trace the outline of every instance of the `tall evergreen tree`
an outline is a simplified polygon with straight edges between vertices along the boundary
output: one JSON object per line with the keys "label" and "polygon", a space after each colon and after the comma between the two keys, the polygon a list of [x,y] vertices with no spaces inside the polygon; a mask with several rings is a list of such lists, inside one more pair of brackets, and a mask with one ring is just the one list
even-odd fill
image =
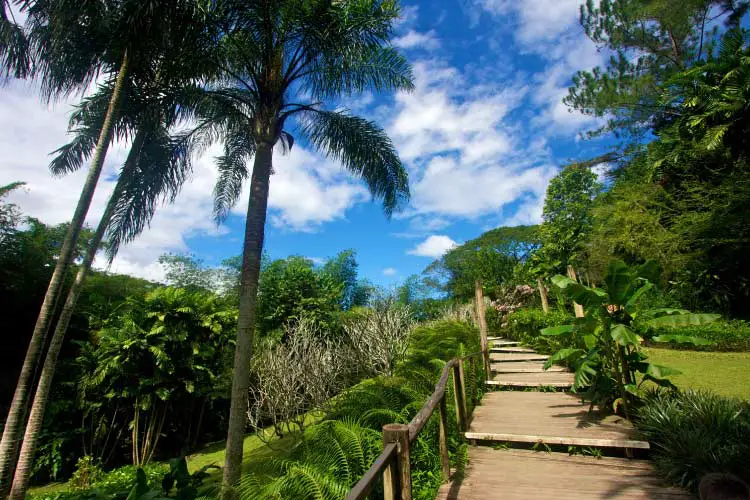
{"label": "tall evergreen tree", "polygon": [[716,44],[719,34],[715,21],[721,19],[730,24],[738,24],[748,8],[748,2],[743,0],[649,0],[588,0],[581,6],[580,21],[588,37],[601,49],[612,54],[604,66],[577,72],[564,102],[570,107],[588,115],[604,118],[608,121],[597,133],[613,132],[617,135],[638,137],[648,130],[665,126],[673,121],[676,110],[662,101],[660,97],[664,83],[678,72],[706,58]]}

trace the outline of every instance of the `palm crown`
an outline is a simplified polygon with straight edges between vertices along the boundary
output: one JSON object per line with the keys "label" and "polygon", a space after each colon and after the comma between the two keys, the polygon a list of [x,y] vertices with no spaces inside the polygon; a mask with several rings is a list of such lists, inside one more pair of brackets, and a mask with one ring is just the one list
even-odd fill
{"label": "palm crown", "polygon": [[255,153],[259,144],[273,146],[279,141],[286,150],[294,144],[293,128],[312,145],[365,181],[374,197],[382,199],[387,214],[401,206],[408,198],[408,179],[392,143],[383,130],[372,122],[340,110],[326,110],[323,101],[367,90],[384,91],[412,88],[410,68],[404,57],[387,44],[392,22],[399,16],[398,4],[391,1],[365,1],[349,2],[291,0],[285,1],[228,2],[223,7],[233,14],[223,15],[225,36],[221,44],[221,62],[226,78],[210,89],[195,110],[207,134],[223,138],[224,150],[217,163],[220,174],[215,191],[215,214],[220,220],[238,199],[243,181],[248,177],[247,162]]}

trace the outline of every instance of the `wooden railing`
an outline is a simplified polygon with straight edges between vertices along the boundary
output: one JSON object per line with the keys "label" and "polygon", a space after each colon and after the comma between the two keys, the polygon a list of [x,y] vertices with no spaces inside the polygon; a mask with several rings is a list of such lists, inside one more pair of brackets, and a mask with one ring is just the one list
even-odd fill
{"label": "wooden railing", "polygon": [[446,390],[449,376],[452,372],[456,414],[459,432],[467,432],[469,423],[469,413],[467,403],[464,367],[464,360],[473,363],[474,357],[483,356],[483,361],[487,354],[480,351],[463,357],[450,360],[445,366],[433,393],[409,424],[388,424],[382,427],[383,450],[369,469],[350,491],[345,500],[362,500],[366,498],[381,475],[383,479],[384,500],[412,500],[412,493],[410,459],[410,447],[435,411],[439,409],[439,443],[443,481],[450,480],[450,465],[448,449],[448,418],[446,404]]}

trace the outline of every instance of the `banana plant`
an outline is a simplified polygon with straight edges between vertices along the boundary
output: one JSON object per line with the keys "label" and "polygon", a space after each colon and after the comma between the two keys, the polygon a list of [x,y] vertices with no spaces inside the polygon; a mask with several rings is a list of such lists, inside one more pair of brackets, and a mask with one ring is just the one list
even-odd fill
{"label": "banana plant", "polygon": [[[568,297],[584,307],[585,315],[570,325],[555,326],[540,331],[545,336],[570,336],[569,346],[552,355],[545,364],[545,370],[555,363],[566,362],[575,370],[573,391],[582,391],[583,399],[601,407],[612,405],[613,410],[629,417],[632,404],[642,393],[641,385],[647,380],[663,387],[674,387],[667,377],[680,372],[674,369],[649,363],[641,346],[643,339],[633,328],[634,320],[646,327],[672,328],[710,323],[719,318],[717,314],[697,314],[681,309],[645,309],[640,306],[641,299],[649,292],[655,289],[660,270],[654,260],[630,269],[623,261],[615,260],[608,266],[603,289],[587,287],[561,275],[554,276],[551,281]],[[662,335],[652,338],[657,342],[673,342],[700,345],[710,343],[695,337],[680,335]]]}

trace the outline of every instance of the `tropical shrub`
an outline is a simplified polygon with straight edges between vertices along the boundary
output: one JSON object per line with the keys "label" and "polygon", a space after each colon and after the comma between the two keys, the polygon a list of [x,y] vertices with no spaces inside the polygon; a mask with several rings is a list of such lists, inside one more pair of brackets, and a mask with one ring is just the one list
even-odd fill
{"label": "tropical shrub", "polygon": [[[666,377],[676,371],[649,363],[640,345],[644,339],[632,329],[633,322],[651,328],[670,328],[714,322],[720,316],[712,314],[692,314],[682,309],[643,309],[638,307],[640,297],[654,288],[653,282],[658,280],[660,270],[653,261],[631,269],[621,261],[611,261],[604,279],[606,289],[589,288],[561,275],[553,277],[552,282],[576,302],[585,307],[585,317],[575,319],[573,324],[547,328],[541,334],[550,336],[571,335],[574,345],[559,350],[548,359],[544,367],[564,361],[570,364],[575,370],[573,390],[587,388],[583,395],[585,399],[601,406],[612,406],[616,412],[621,406],[626,416],[630,415],[631,402],[643,393],[639,386],[647,380],[661,386],[674,387]],[[658,342],[701,343],[700,339],[672,334],[652,338]]]}
{"label": "tropical shrub", "polygon": [[[32,494],[28,496],[33,500],[97,500],[102,499],[125,500],[136,482],[138,466],[128,465],[103,474],[87,488],[72,489],[67,491],[50,494]],[[161,482],[170,469],[168,464],[160,463],[146,464],[142,469],[149,488],[154,489],[160,488]]]}
{"label": "tropical shrub", "polygon": [[708,340],[710,344],[702,345],[680,344],[672,343],[666,344],[653,342],[657,347],[667,346],[678,349],[721,351],[750,351],[750,322],[739,320],[724,320],[702,325],[685,326],[668,330],[664,328],[647,328],[640,332],[642,336],[651,342],[654,337],[659,337],[667,333],[671,333],[683,336],[690,336]]}
{"label": "tropical shrub", "polygon": [[723,397],[711,392],[678,391],[657,391],[645,398],[645,404],[637,411],[637,426],[652,445],[652,456],[657,469],[675,484],[696,489],[702,476],[713,472],[732,473],[750,482],[750,402]]}
{"label": "tropical shrub", "polygon": [[540,352],[548,353],[556,351],[564,347],[571,347],[571,340],[566,337],[553,337],[541,335],[541,329],[567,324],[575,320],[571,314],[553,309],[546,313],[540,309],[534,308],[520,309],[509,315],[506,327],[502,331],[503,336],[523,343],[534,348]]}

